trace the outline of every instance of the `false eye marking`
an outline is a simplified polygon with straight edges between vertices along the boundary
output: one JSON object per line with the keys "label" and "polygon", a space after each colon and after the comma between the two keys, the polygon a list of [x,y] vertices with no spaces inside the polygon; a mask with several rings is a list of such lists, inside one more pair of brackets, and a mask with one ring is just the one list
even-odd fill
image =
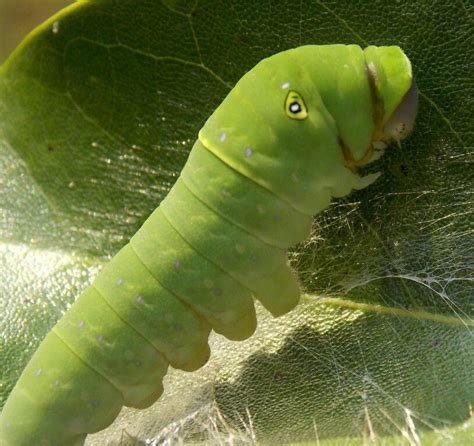
{"label": "false eye marking", "polygon": [[308,116],[308,111],[303,99],[300,94],[292,90],[288,92],[285,101],[285,111],[286,115],[292,119],[301,120],[305,120]]}

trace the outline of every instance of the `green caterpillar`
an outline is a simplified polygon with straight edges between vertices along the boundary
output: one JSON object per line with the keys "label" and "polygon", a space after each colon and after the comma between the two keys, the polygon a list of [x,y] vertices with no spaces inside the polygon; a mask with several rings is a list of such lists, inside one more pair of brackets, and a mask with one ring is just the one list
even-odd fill
{"label": "green caterpillar", "polygon": [[365,48],[354,45],[307,46],[294,48],[263,60],[244,76],[203,126],[180,176],[167,197],[121,251],[106,266],[44,340],[21,375],[0,416],[0,445],[82,445],[87,434],[103,429],[113,421],[124,405],[139,408],[150,406],[163,393],[162,380],[169,365],[189,372],[202,367],[209,358],[208,336],[211,329],[235,341],[250,337],[257,325],[253,299],[257,299],[276,317],[296,307],[300,296],[299,282],[288,265],[286,249],[308,237],[313,215],[327,207],[333,197],[341,197],[372,184],[379,175],[358,176],[357,168],[376,159],[390,141],[404,139],[412,129],[417,111],[417,92],[409,60],[398,46]]}

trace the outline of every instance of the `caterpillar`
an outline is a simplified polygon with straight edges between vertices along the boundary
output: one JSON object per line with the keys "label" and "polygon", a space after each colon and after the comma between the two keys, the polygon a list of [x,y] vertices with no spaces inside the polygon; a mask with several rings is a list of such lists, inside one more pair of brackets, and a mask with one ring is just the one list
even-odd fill
{"label": "caterpillar", "polygon": [[358,175],[358,168],[378,158],[390,142],[403,140],[412,131],[417,111],[417,90],[409,60],[398,46],[360,48],[356,45],[307,45],[279,53],[263,60],[242,77],[200,131],[181,174],[165,199],[118,254],[107,264],[45,338],[22,373],[0,416],[0,445],[82,445],[88,433],[96,432],[110,425],[124,405],[143,409],[156,401],[163,391],[162,380],[169,366],[191,372],[205,365],[210,355],[208,339],[211,329],[235,342],[252,336],[257,324],[253,299],[257,299],[275,317],[285,314],[297,305],[301,290],[295,273],[288,264],[287,249],[309,236],[312,217],[330,204],[331,199],[371,185],[380,174]]}

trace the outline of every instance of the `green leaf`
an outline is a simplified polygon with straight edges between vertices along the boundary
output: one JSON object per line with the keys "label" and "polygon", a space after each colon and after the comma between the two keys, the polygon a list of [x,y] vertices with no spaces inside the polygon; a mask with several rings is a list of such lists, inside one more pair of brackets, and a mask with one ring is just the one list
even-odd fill
{"label": "green leaf", "polygon": [[[412,62],[422,99],[415,133],[399,148],[393,147],[373,169],[385,172],[376,184],[335,203],[315,219],[313,235],[289,254],[307,294],[298,309],[275,321],[259,308],[259,330],[250,340],[237,344],[212,336],[213,359],[196,374],[173,371],[165,381],[166,393],[156,405],[145,411],[124,410],[118,420],[103,433],[91,437],[91,444],[104,444],[106,439],[132,445],[133,439],[162,438],[186,440],[288,442],[320,440],[329,445],[393,436],[395,444],[416,444],[420,436],[445,439],[443,429],[466,421],[474,396],[473,325],[472,124],[472,18],[467,2],[285,1],[270,2],[187,0],[93,0],[77,2],[35,30],[0,69],[0,164],[1,304],[0,396],[4,401],[38,343],[107,259],[130,238],[175,182],[200,127],[234,84],[249,69],[267,55],[302,44],[350,43],[402,46]],[[467,435],[461,436],[458,444],[468,444]]]}
{"label": "green leaf", "polygon": [[[472,439],[474,435],[474,424],[472,419],[467,422],[455,427],[457,428],[425,432],[421,433],[418,437],[419,443],[414,442],[413,438],[406,432],[399,436],[392,436],[374,439],[367,436],[366,440],[372,444],[378,446],[410,446],[414,444],[421,444],[425,446],[449,446],[468,445],[472,443]],[[293,443],[289,443],[284,446],[359,446],[363,443],[358,439],[337,438],[335,439],[325,440],[317,442]]]}

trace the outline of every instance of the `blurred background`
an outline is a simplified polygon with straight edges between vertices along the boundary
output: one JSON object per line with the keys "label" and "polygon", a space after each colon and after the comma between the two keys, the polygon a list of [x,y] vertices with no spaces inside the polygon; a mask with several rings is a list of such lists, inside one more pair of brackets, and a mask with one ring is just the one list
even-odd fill
{"label": "blurred background", "polygon": [[40,24],[49,17],[64,7],[74,2],[74,0],[0,0],[0,65],[4,62],[8,56],[30,31]]}

